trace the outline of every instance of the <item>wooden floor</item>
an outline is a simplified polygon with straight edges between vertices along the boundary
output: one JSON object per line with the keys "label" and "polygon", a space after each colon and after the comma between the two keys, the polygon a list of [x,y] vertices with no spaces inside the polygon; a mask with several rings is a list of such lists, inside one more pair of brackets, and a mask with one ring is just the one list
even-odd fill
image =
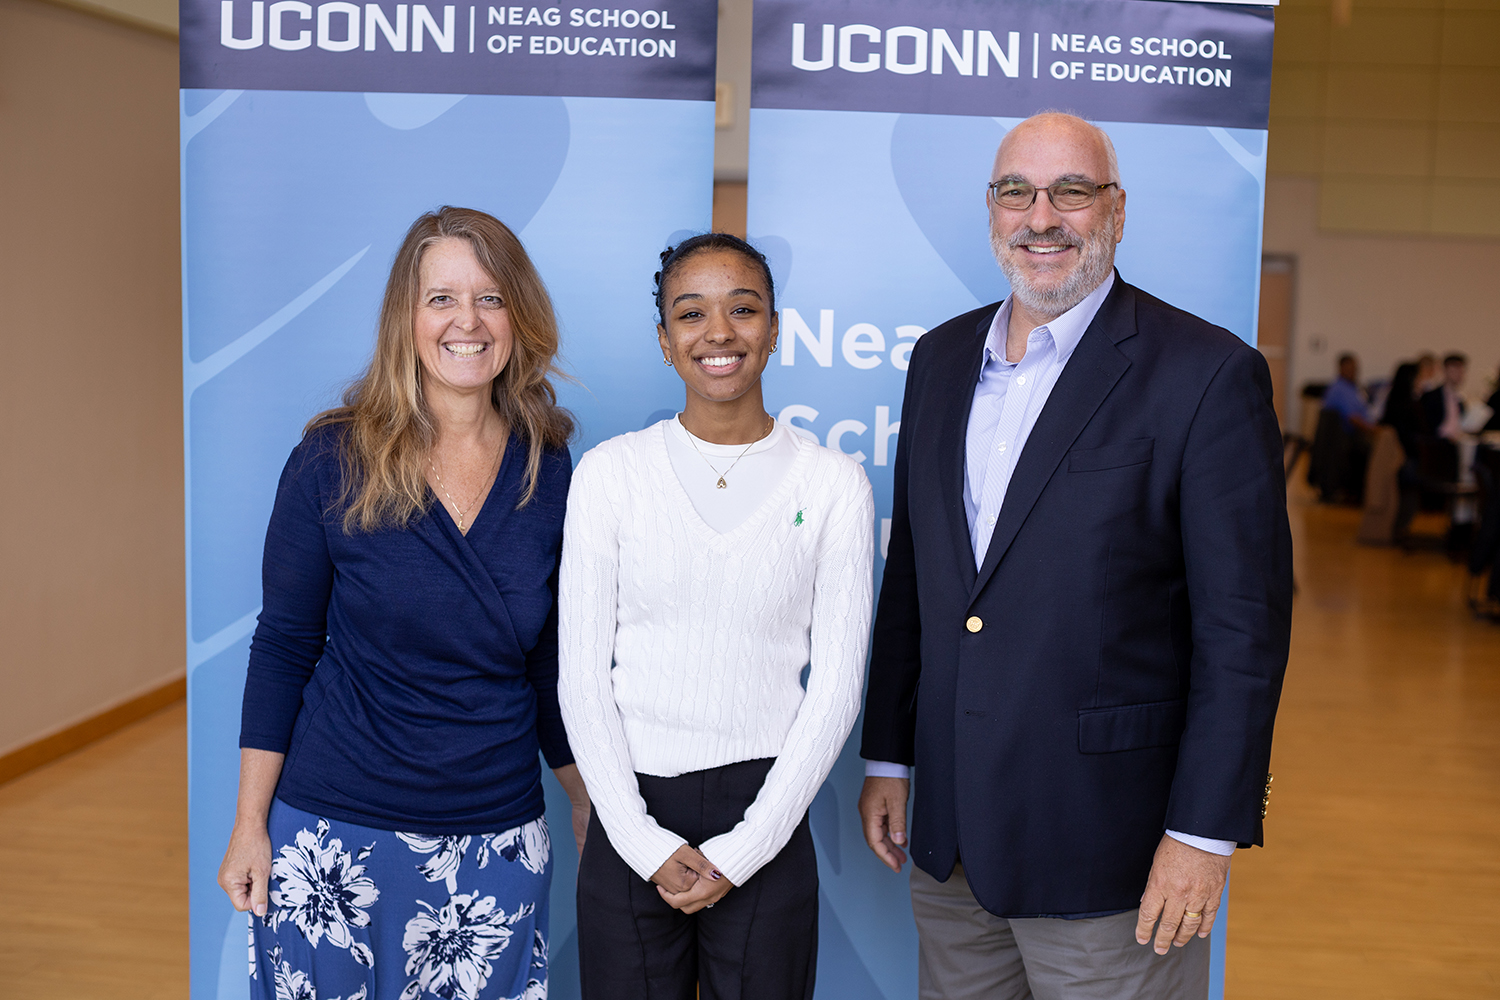
{"label": "wooden floor", "polygon": [[0,786],[0,997],[17,1000],[185,1000],[188,994],[186,710],[180,702],[85,749]]}
{"label": "wooden floor", "polygon": [[[1234,862],[1227,995],[1234,1000],[1449,1000],[1500,997],[1500,626],[1472,621],[1462,604],[1463,572],[1435,553],[1409,554],[1354,545],[1357,512],[1293,501],[1299,588],[1291,667],[1278,723],[1267,849],[1241,852]],[[38,1000],[185,1000],[187,992],[185,713],[179,705],[64,760],[0,787],[0,997]]]}
{"label": "wooden floor", "polygon": [[1273,751],[1274,790],[1266,827],[1266,849],[1239,852],[1233,865],[1226,995],[1237,1000],[1413,1000],[1500,997],[1500,625],[1474,621],[1463,604],[1464,571],[1435,552],[1407,554],[1355,545],[1358,512],[1297,500],[1291,505],[1298,583],[1292,650]]}

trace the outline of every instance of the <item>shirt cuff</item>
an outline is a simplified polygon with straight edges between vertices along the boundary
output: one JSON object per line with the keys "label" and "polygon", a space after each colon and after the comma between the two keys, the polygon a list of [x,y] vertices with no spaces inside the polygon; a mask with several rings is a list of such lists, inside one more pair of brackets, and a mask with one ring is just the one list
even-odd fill
{"label": "shirt cuff", "polygon": [[892,762],[880,761],[865,761],[865,777],[886,777],[906,779],[910,779],[911,768],[907,765]]}
{"label": "shirt cuff", "polygon": [[1234,841],[1218,840],[1200,837],[1172,830],[1165,830],[1166,834],[1179,842],[1206,852],[1212,853],[1220,856],[1230,856],[1235,852],[1237,845]]}

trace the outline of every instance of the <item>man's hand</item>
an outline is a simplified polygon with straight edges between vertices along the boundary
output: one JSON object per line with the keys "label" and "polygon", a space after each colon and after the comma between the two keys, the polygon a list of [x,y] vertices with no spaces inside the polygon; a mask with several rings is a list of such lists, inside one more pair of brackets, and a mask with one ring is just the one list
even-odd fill
{"label": "man's hand", "polygon": [[659,884],[658,891],[663,899],[679,911],[690,914],[713,905],[725,896],[734,886],[727,877],[723,875],[697,849],[685,847],[678,851],[688,850],[697,858],[695,870],[698,876],[696,880],[686,891],[674,892]]}
{"label": "man's hand", "polygon": [[1171,945],[1183,946],[1195,935],[1207,938],[1213,926],[1227,879],[1231,858],[1200,850],[1164,835],[1156,851],[1146,890],[1142,897],[1136,933],[1137,943],[1144,945],[1151,941],[1152,928],[1160,917],[1154,948],[1156,954],[1165,955]]}
{"label": "man's hand", "polygon": [[717,881],[723,878],[701,853],[691,846],[684,844],[677,849],[652,877],[651,881],[671,894],[685,893],[701,880]]}
{"label": "man's hand", "polygon": [[892,870],[899,873],[907,858],[906,852],[907,806],[910,784],[909,779],[888,777],[866,777],[858,804],[865,838],[872,851]]}

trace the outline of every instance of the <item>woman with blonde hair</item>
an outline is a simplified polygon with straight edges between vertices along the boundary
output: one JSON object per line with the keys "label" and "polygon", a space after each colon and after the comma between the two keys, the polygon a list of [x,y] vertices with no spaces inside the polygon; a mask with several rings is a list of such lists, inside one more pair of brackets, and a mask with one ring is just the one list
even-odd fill
{"label": "woman with blonde hair", "polygon": [[545,287],[513,232],[483,212],[447,207],[416,219],[394,259],[381,310],[374,358],[337,407],[314,417],[284,468],[267,534],[263,572],[264,605],[251,649],[242,716],[240,785],[235,825],[218,880],[238,910],[250,910],[251,996],[376,1000],[537,998],[546,993],[550,840],[543,813],[539,749],[573,800],[575,836],[581,837],[589,807],[565,736],[557,700],[556,577],[571,463],[566,444],[573,428],[550,383],[557,346],[556,323]]}

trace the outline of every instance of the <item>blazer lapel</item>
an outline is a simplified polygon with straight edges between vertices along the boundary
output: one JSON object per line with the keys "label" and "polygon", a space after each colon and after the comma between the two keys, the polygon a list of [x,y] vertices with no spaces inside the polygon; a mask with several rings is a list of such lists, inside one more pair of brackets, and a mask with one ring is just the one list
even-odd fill
{"label": "blazer lapel", "polygon": [[962,380],[946,398],[946,407],[942,415],[939,440],[939,464],[945,511],[950,512],[947,519],[966,587],[972,587],[975,577],[974,555],[964,500],[967,426],[984,357],[984,347],[996,310],[987,312],[976,327],[975,336],[957,365]]}
{"label": "blazer lapel", "polygon": [[1116,284],[1086,331],[1054,387],[1025,444],[1009,484],[984,559],[970,589],[970,603],[980,595],[1062,459],[1131,363],[1114,344],[1135,333],[1133,290],[1116,275]]}

